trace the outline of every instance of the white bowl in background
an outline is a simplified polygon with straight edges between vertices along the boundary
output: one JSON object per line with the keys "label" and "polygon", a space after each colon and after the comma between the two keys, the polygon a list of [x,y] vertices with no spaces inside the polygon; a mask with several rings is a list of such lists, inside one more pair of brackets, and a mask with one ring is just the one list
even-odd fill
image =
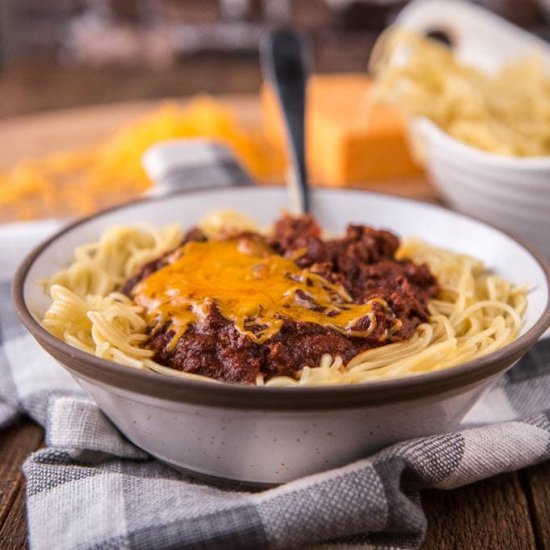
{"label": "white bowl in background", "polygon": [[413,139],[422,149],[429,175],[434,186],[452,207],[462,212],[475,216],[519,235],[539,248],[550,258],[550,158],[513,158],[486,153],[464,144],[452,138],[427,119],[418,119],[411,123]]}
{"label": "white bowl in background", "polygon": [[[431,182],[448,204],[459,211],[473,215],[521,236],[539,248],[550,258],[550,157],[512,157],[485,152],[456,140],[427,119],[415,119],[410,124],[412,144],[424,160]],[[536,52],[541,55],[550,72],[550,46],[545,42],[524,31],[482,8],[458,0],[416,0],[407,6],[397,18],[396,24],[417,32],[444,31],[452,38],[453,48],[459,60],[490,73],[505,64]]]}

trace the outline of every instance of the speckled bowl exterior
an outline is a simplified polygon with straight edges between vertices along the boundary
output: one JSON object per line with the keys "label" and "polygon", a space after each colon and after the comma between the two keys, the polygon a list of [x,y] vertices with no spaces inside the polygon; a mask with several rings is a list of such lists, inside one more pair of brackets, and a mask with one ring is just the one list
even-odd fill
{"label": "speckled bowl exterior", "polygon": [[498,274],[516,283],[526,282],[530,286],[528,314],[522,334],[514,342],[499,351],[451,369],[405,378],[351,386],[300,388],[249,387],[170,377],[109,362],[75,349],[48,333],[39,323],[50,301],[37,282],[68,264],[75,246],[96,239],[107,227],[140,221],[160,225],[177,222],[188,228],[209,212],[221,208],[235,208],[263,223],[271,222],[287,204],[287,195],[282,188],[254,187],[187,193],[162,198],[142,200],[101,213],[68,226],[33,251],[19,268],[14,285],[14,300],[19,316],[41,346],[69,371],[127,438],[159,459],[197,476],[259,486],[278,484],[356,460],[398,440],[453,431],[477,400],[529,349],[550,325],[549,268],[542,256],[491,226],[430,204],[366,192],[318,190],[313,195],[313,210],[326,229],[338,233],[349,221],[389,228],[404,237],[419,237],[438,245],[481,258]]}

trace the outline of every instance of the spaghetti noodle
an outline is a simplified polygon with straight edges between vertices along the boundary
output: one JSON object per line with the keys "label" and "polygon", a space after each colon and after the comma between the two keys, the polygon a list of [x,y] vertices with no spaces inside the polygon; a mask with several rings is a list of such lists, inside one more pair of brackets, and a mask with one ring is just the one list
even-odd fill
{"label": "spaghetti noodle", "polygon": [[[257,385],[281,386],[341,384],[351,384],[406,376],[448,368],[499,349],[518,336],[526,308],[526,291],[488,272],[480,261],[416,240],[409,240],[399,247],[396,257],[427,264],[439,280],[439,294],[428,302],[429,319],[418,326],[411,338],[369,349],[357,354],[345,363],[338,354],[325,354],[319,364],[305,366],[293,376],[267,376],[260,372],[254,380]],[[141,225],[130,227],[114,227],[107,231],[99,241],[77,248],[72,264],[46,283],[53,302],[44,317],[43,324],[51,333],[73,346],[96,356],[138,369],[146,369],[172,376],[197,378],[214,381],[208,377],[173,369],[153,360],[155,352],[145,346],[151,335],[146,308],[127,295],[120,292],[121,286],[147,262],[177,248],[183,237],[180,227],[172,226],[161,229]],[[230,214],[217,214],[201,224],[205,232],[214,237],[229,226],[250,230],[250,222]]]}
{"label": "spaghetti noodle", "polygon": [[542,58],[536,55],[516,60],[504,66],[492,76],[462,62],[451,49],[435,41],[401,27],[390,27],[381,36],[374,47],[369,63],[369,69],[375,77],[374,97],[384,102],[396,105],[410,116],[428,118],[451,136],[476,148],[499,154],[524,157],[550,155],[550,80]]}

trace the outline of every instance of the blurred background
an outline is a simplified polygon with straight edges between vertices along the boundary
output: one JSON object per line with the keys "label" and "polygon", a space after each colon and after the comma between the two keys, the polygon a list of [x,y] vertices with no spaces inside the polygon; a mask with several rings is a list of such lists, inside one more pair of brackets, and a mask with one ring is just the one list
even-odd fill
{"label": "blurred background", "polygon": [[[375,41],[409,2],[391,0],[0,0],[0,222],[85,215],[151,192],[155,186],[142,167],[142,156],[152,146],[166,140],[199,138],[218,141],[231,149],[251,177],[261,183],[283,183],[289,170],[281,116],[270,90],[262,85],[258,53],[259,38],[271,27],[291,26],[306,33],[311,40],[314,75],[309,86],[306,129],[308,174],[314,185],[361,188],[438,202],[506,227],[515,220],[514,228],[526,238],[540,241],[550,227],[546,210],[550,196],[547,174],[533,173],[533,193],[524,174],[514,182],[513,198],[502,191],[510,187],[508,174],[483,169],[481,175],[464,174],[467,185],[456,183],[465,163],[458,159],[458,165],[440,177],[431,167],[432,155],[425,159],[410,138],[409,119],[400,106],[379,102],[380,77],[366,74],[369,55]],[[521,121],[518,143],[550,148],[550,81],[536,61],[528,59],[491,86],[487,76],[453,72],[452,54],[461,48],[458,43],[424,75],[420,74],[415,88],[426,92],[421,109],[449,112],[484,138],[481,150],[500,142],[490,133],[503,126],[502,136],[516,135],[503,122],[504,118]],[[548,42],[550,38],[550,0],[480,0],[476,3]],[[467,119],[483,90],[488,90],[483,104],[498,100],[495,119],[480,117],[474,121]],[[480,33],[481,49],[475,57],[479,61],[490,52]],[[431,4],[443,14],[452,12],[451,4]],[[450,93],[429,95],[436,88]]]}
{"label": "blurred background", "polygon": [[[274,26],[289,24],[309,32],[315,51],[315,67],[318,72],[364,72],[369,50],[380,32],[406,3],[400,0],[0,0],[0,117],[61,108],[130,100],[185,96],[201,92],[216,94],[254,93],[258,91],[261,81],[257,55],[258,38],[264,29]],[[550,39],[550,2],[546,0],[483,0],[477,2],[538,35]]]}

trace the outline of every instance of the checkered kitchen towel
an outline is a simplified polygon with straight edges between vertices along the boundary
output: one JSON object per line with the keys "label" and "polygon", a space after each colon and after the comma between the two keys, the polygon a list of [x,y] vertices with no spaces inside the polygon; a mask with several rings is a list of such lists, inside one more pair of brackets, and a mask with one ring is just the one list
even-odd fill
{"label": "checkered kitchen towel", "polygon": [[[25,463],[30,544],[34,550],[112,548],[308,548],[418,548],[426,529],[426,520],[420,505],[419,491],[425,488],[449,489],[549,459],[550,455],[550,339],[540,342],[469,414],[463,431],[400,443],[353,464],[258,493],[232,492],[196,482],[160,463],[129,443],[84,394],[74,380],[39,348],[14,316],[10,303],[10,279],[18,262],[31,247],[59,227],[59,223],[48,221],[0,227],[0,427],[8,425],[18,414],[27,414],[45,427],[47,448],[32,454]],[[202,171],[193,166],[193,181],[223,181],[223,173],[238,173],[238,169],[221,170],[215,148],[202,153],[209,166]],[[186,177],[180,166],[180,177]]]}

